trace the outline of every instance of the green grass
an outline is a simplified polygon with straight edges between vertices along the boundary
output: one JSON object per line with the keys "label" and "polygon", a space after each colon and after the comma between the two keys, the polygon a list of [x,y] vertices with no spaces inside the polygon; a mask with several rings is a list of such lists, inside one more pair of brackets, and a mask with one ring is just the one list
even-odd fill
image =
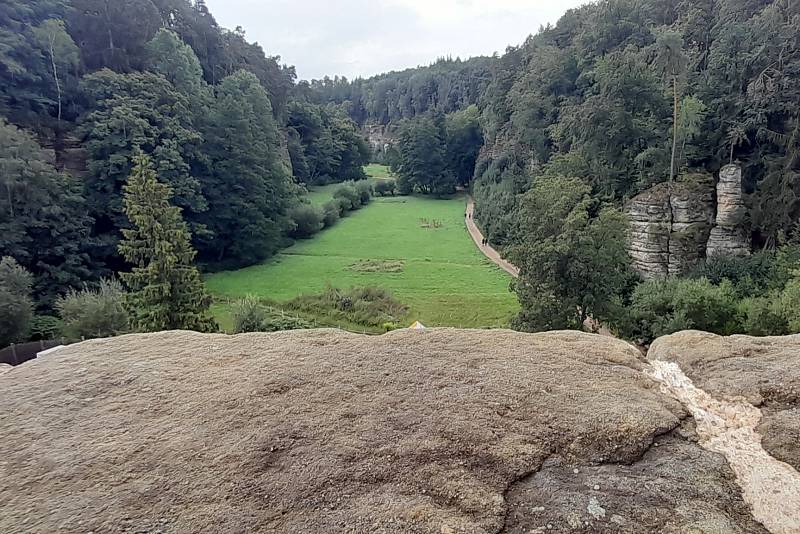
{"label": "green grass", "polygon": [[372,178],[377,179],[389,179],[394,178],[388,166],[376,164],[369,164],[364,169],[367,175]]}
{"label": "green grass", "polygon": [[[519,306],[509,288],[510,277],[486,259],[475,247],[464,226],[464,198],[460,196],[449,200],[409,197],[376,198],[370,205],[340,220],[338,224],[309,240],[298,242],[267,263],[236,271],[215,274],[206,279],[210,291],[221,300],[240,297],[250,294],[277,302],[286,301],[301,294],[320,293],[328,284],[342,288],[357,286],[379,286],[390,289],[399,300],[410,307],[408,322],[418,320],[429,326],[506,327]],[[365,260],[392,260],[390,272],[364,267]],[[217,305],[215,311],[224,327],[230,324],[224,305]],[[403,262],[402,271],[396,268],[397,261]],[[434,227],[433,221],[441,222],[441,227]]]}
{"label": "green grass", "polygon": [[[322,205],[332,198],[335,190],[343,184],[337,183],[323,186],[311,186],[309,189],[308,199],[314,204]],[[378,181],[384,179],[389,179],[394,178],[387,166],[371,164],[364,168],[368,177],[368,181],[373,184]]]}

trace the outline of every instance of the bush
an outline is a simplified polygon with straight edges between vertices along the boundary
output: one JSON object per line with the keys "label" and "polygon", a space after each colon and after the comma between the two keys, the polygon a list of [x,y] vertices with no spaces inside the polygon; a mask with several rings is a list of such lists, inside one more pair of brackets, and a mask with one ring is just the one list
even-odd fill
{"label": "bush", "polygon": [[352,206],[351,202],[348,198],[340,197],[338,198],[334,198],[332,201],[339,209],[340,216],[344,216],[348,212],[352,210]]}
{"label": "bush", "polygon": [[359,209],[362,205],[361,200],[361,195],[352,184],[345,184],[336,189],[333,195],[334,199],[341,199],[346,200],[349,204],[347,211]]}
{"label": "bush", "polygon": [[266,308],[254,297],[248,296],[234,303],[232,311],[234,332],[236,334],[262,331],[263,326],[266,319]]}
{"label": "bush", "polygon": [[375,184],[374,189],[375,193],[381,196],[385,196],[388,194],[394,196],[395,192],[397,188],[397,184],[395,180],[380,180]]}
{"label": "bush", "polygon": [[128,314],[124,305],[125,294],[119,281],[112,279],[105,279],[100,281],[97,290],[85,288],[79,292],[73,290],[57,300],[56,307],[63,323],[63,335],[71,339],[86,339],[111,337],[127,332],[129,327]]}
{"label": "bush", "polygon": [[24,341],[28,338],[33,314],[33,303],[31,296],[33,277],[26,269],[21,266],[12,257],[4,257],[0,262],[0,349],[10,344]]}
{"label": "bush", "polygon": [[407,196],[412,194],[414,190],[414,184],[409,180],[402,177],[396,182],[397,186],[398,194],[402,196]]}
{"label": "bush", "polygon": [[341,205],[337,200],[332,200],[323,205],[323,223],[326,228],[330,227],[336,224],[340,218],[341,214]]}
{"label": "bush", "polygon": [[287,314],[282,311],[265,306],[254,297],[248,296],[234,304],[233,312],[234,330],[236,334],[256,332],[271,332],[287,330],[308,329],[313,327],[310,323],[302,319]]}
{"label": "bush", "polygon": [[786,285],[780,298],[780,305],[783,317],[787,320],[788,331],[791,333],[800,333],[800,270],[794,271],[794,277]]}
{"label": "bush", "polygon": [[263,331],[268,332],[273,332],[291,330],[301,330],[310,329],[314,327],[311,323],[303,319],[287,314],[281,310],[269,308],[266,319],[263,325]]}
{"label": "bush", "polygon": [[723,280],[728,280],[736,290],[737,295],[744,297],[762,294],[776,283],[781,287],[786,283],[786,277],[781,275],[775,252],[763,251],[748,257],[735,257],[721,256],[710,258],[700,265],[690,274],[691,278],[699,279],[704,278],[715,285],[721,284]]}
{"label": "bush", "polygon": [[372,185],[369,182],[364,181],[358,182],[355,186],[357,192],[359,196],[360,204],[363,205],[367,205],[371,201],[373,193]]}
{"label": "bush", "polygon": [[324,293],[316,295],[303,295],[287,303],[287,308],[311,314],[329,317],[336,320],[342,320],[361,325],[382,328],[388,323],[397,323],[407,315],[407,307],[395,299],[387,289],[372,287],[357,287],[346,290],[330,287]]}
{"label": "bush", "polygon": [[324,219],[325,215],[322,209],[317,206],[310,204],[301,204],[291,209],[289,215],[294,223],[294,229],[291,233],[291,237],[302,239],[311,237],[320,231],[324,226]]}
{"label": "bush", "polygon": [[782,308],[780,299],[775,299],[768,297],[762,298],[754,298],[743,301],[741,307],[741,313],[743,317],[743,327],[745,332],[750,335],[757,336],[763,336],[784,335],[789,333],[789,323]]}
{"label": "bush", "polygon": [[725,279],[720,285],[714,285],[705,278],[699,279],[674,279],[650,281],[641,284],[635,289],[625,318],[620,326],[620,333],[625,337],[647,343],[658,337],[687,329],[697,329],[725,335],[740,331],[742,327],[735,291],[731,283]]}
{"label": "bush", "polygon": [[30,338],[32,341],[45,340],[52,340],[60,337],[63,329],[63,325],[59,318],[46,315],[37,315],[32,318],[30,330]]}

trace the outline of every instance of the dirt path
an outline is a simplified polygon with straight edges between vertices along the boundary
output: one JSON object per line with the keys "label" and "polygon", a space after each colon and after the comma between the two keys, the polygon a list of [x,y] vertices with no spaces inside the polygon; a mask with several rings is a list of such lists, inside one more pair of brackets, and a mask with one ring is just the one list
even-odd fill
{"label": "dirt path", "polygon": [[465,219],[467,228],[474,242],[485,256],[502,269],[515,278],[519,278],[519,269],[515,266],[501,257],[500,253],[488,244],[483,244],[484,237],[480,230],[476,225],[474,221],[474,201],[471,196],[468,196]]}

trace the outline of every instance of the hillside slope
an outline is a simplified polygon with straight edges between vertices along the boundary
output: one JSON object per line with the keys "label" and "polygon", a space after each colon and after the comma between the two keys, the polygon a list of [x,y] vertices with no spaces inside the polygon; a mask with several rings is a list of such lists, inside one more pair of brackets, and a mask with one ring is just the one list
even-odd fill
{"label": "hillside slope", "polygon": [[688,413],[642,372],[648,364],[635,349],[621,341],[575,332],[534,333],[445,330],[399,331],[375,338],[328,330],[228,336],[173,332],[85,342],[0,375],[0,455],[1,532],[408,532],[673,532],[764,532],[751,515],[725,459],[698,446]]}

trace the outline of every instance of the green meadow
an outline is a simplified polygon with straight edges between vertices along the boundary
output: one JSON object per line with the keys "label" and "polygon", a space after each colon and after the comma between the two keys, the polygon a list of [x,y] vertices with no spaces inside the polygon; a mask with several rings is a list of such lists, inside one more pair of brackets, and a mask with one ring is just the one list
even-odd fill
{"label": "green meadow", "polygon": [[[463,195],[447,200],[418,197],[377,197],[367,206],[344,217],[333,227],[318,234],[311,239],[298,242],[266,263],[235,271],[218,273],[207,278],[207,285],[220,304],[214,308],[223,327],[230,324],[225,302],[249,294],[278,303],[305,294],[320,293],[328,287],[379,286],[391,290],[396,298],[411,308],[406,322],[417,320],[429,326],[488,327],[506,327],[518,307],[514,294],[509,291],[510,277],[484,257],[472,242],[463,222],[465,200]],[[312,194],[331,194],[335,186],[315,189]]]}

